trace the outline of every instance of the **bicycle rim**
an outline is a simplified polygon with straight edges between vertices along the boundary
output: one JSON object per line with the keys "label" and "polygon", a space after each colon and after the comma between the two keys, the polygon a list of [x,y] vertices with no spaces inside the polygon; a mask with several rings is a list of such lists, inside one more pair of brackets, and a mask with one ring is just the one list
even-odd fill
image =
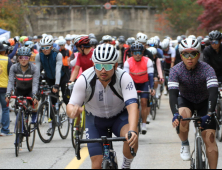
{"label": "bicycle rim", "polygon": [[[47,102],[43,102],[40,106],[38,110],[37,116],[38,114],[37,123],[37,128],[39,136],[42,141],[42,142],[46,143],[50,143],[54,136],[55,130],[55,117],[51,107],[51,113],[49,118],[48,109],[48,104]],[[50,137],[47,133],[50,128],[52,128],[52,133]]]}
{"label": "bicycle rim", "polygon": [[27,120],[27,125],[28,129],[26,130],[28,130],[26,140],[27,147],[30,153],[32,150],[33,150],[35,142],[36,131],[35,126],[34,124],[31,124],[31,116],[29,113],[28,122]]}
{"label": "bicycle rim", "polygon": [[63,105],[66,105],[63,103],[60,107],[59,117],[60,119],[60,125],[58,127],[59,132],[60,136],[62,139],[66,139],[69,133],[70,124],[69,119],[66,113],[66,111]]}
{"label": "bicycle rim", "polygon": [[202,152],[202,143],[200,138],[197,138],[197,146],[196,150],[197,148],[196,154],[197,152],[196,156],[196,160],[197,166],[196,164],[197,169],[203,169],[203,165]]}

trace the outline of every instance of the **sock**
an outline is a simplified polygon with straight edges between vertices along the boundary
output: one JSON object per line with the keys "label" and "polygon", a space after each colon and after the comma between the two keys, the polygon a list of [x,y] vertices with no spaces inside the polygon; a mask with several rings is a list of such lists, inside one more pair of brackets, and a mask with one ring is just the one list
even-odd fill
{"label": "sock", "polygon": [[189,141],[187,139],[186,141],[182,141],[182,146],[189,146]]}
{"label": "sock", "polygon": [[123,160],[122,169],[130,169],[131,168],[131,164],[133,161],[133,159],[129,159],[124,156],[123,155]]}
{"label": "sock", "polygon": [[146,127],[146,123],[143,123],[142,126],[145,127]]}

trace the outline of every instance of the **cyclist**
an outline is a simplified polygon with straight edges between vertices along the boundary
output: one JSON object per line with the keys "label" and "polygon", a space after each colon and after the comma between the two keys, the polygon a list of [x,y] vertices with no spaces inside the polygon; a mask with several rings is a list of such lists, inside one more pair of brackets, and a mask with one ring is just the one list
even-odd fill
{"label": "cyclist", "polygon": [[119,42],[117,47],[115,48],[117,49],[119,53],[118,64],[120,68],[123,68],[123,60],[124,56],[125,48],[124,49],[125,39],[122,37],[121,36],[118,40],[118,42]]}
{"label": "cyclist", "polygon": [[72,39],[72,37],[69,33],[68,35],[66,35],[65,39],[66,41],[65,48],[68,50],[72,51],[73,48],[71,43]]}
{"label": "cyclist", "polygon": [[[171,47],[170,45],[170,41],[168,39],[164,39],[161,45],[164,53],[165,62],[164,63],[164,68],[165,76],[169,76],[169,72],[170,68],[172,68],[174,66],[175,62],[176,52],[175,48]],[[167,95],[168,93],[167,81],[165,81],[165,88],[164,95]]]}
{"label": "cyclist", "polygon": [[[130,74],[135,84],[136,89],[138,90],[145,91],[149,91],[149,85],[151,90],[153,97],[155,93],[154,89],[153,91],[154,85],[154,71],[153,64],[152,60],[148,58],[143,56],[144,46],[140,43],[135,43],[131,46],[132,56],[134,57],[129,58],[124,64],[124,71],[125,71]],[[141,94],[141,98],[142,118],[142,133],[144,136],[147,132],[146,125],[148,115],[149,117],[150,110],[150,106],[146,107],[151,103],[147,100],[149,100],[149,95],[147,94]],[[147,122],[150,122],[149,118]]]}
{"label": "cyclist", "polygon": [[112,37],[110,35],[106,35],[102,37],[102,43],[109,44],[113,43],[112,42]]}
{"label": "cyclist", "polygon": [[88,36],[83,36],[79,35],[75,40],[75,42],[74,42],[78,50],[79,51],[77,60],[75,65],[75,69],[72,74],[70,80],[70,82],[74,82],[76,80],[79,73],[80,68],[82,67],[82,70],[83,72],[93,66],[92,57],[94,49],[90,47],[90,38],[89,40]]}
{"label": "cyclist", "polygon": [[130,48],[131,50],[131,45],[135,43],[135,38],[132,37],[127,39],[127,43],[129,47],[125,49],[123,60],[123,63],[125,63],[125,62],[128,58],[132,57],[131,52]]}
{"label": "cyclist", "polygon": [[[125,169],[129,169],[133,160],[129,147],[129,143],[136,153],[138,146],[137,128],[138,120],[138,114],[137,93],[132,79],[129,74],[118,68],[118,54],[116,48],[109,44],[98,45],[93,54],[93,61],[95,65],[86,71],[80,76],[75,85],[73,90],[73,94],[67,107],[67,113],[69,117],[73,119],[80,115],[83,110],[81,107],[84,102],[86,110],[86,136],[88,139],[97,138],[108,135],[107,128],[111,128],[113,133],[118,137],[124,137],[129,141],[124,143],[124,158],[122,168]],[[88,148],[90,155],[93,169],[101,169],[102,160],[103,158],[101,145],[97,143],[95,144],[88,144]],[[131,132],[132,138],[128,140],[128,132]]]}
{"label": "cyclist", "polygon": [[16,78],[16,90],[15,95],[18,96],[28,97],[32,97],[35,107],[32,114],[32,124],[36,124],[37,119],[37,115],[38,101],[37,95],[39,83],[40,74],[37,70],[37,68],[34,64],[30,63],[30,58],[32,54],[30,48],[26,47],[21,47],[23,48],[19,48],[17,54],[19,63],[12,65],[9,75],[9,79],[6,96],[6,102],[8,103],[10,99],[11,93],[14,87],[14,78]]}
{"label": "cyclist", "polygon": [[221,68],[222,62],[222,46],[221,41],[222,43],[222,37],[221,32],[217,31],[213,31],[209,33],[210,45],[211,43],[211,45],[205,48],[203,52],[204,56],[204,61],[207,63],[212,67],[213,67],[215,71],[219,82],[222,82],[222,66]]}
{"label": "cyclist", "polygon": [[152,60],[153,60],[153,56],[152,53],[145,48],[146,46],[147,41],[148,39],[147,35],[142,33],[138,33],[137,36],[137,41],[142,44],[143,44],[144,47],[143,56],[150,58]]}
{"label": "cyclist", "polygon": [[66,42],[66,40],[64,39],[60,39],[58,42],[58,44],[60,48],[60,50],[59,50],[63,57],[62,59],[63,61],[63,69],[62,69],[66,75],[66,83],[68,83],[70,76],[70,71],[69,67],[70,63],[70,58],[72,54],[72,51],[65,48]]}
{"label": "cyclist", "polygon": [[179,46],[182,40],[183,40],[181,36],[179,36],[177,37],[178,45],[175,47],[176,53],[175,65],[176,65],[182,61],[179,50]]}
{"label": "cyclist", "polygon": [[91,40],[90,38],[90,46],[94,49],[97,47],[98,43],[97,39],[92,38]]}
{"label": "cyclist", "polygon": [[160,98],[161,94],[161,83],[162,85],[164,81],[162,68],[160,59],[161,57],[158,52],[156,48],[154,47],[149,47],[148,50],[153,54],[154,58],[153,62],[154,72],[154,89],[156,89],[156,97],[159,98]]}
{"label": "cyclist", "polygon": [[[173,127],[177,127],[179,123],[177,119],[179,115],[183,118],[191,118],[195,110],[197,111],[197,116],[200,116],[202,120],[202,136],[205,144],[210,167],[212,169],[216,169],[218,160],[218,149],[215,137],[216,123],[215,119],[211,118],[212,114],[215,113],[216,104],[217,104],[218,83],[216,75],[214,70],[207,63],[198,61],[200,56],[201,46],[199,42],[195,39],[188,38],[188,39],[182,41],[179,48],[183,62],[179,63],[175,67],[171,68],[168,86],[169,86],[170,102],[171,109],[174,116],[172,121],[173,123]],[[189,161],[191,157],[188,137],[189,127],[189,122],[185,121],[181,121],[180,128],[180,132],[179,136],[182,142],[181,153],[181,158],[185,161]]]}

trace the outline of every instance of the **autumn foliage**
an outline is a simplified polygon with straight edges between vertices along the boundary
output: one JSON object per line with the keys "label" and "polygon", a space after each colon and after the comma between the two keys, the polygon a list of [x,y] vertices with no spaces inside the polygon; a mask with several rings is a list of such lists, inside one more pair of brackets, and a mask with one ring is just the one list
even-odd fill
{"label": "autumn foliage", "polygon": [[199,16],[198,20],[202,22],[201,23],[199,27],[201,29],[205,28],[208,30],[206,31],[217,30],[222,30],[222,21],[221,23],[222,17],[222,0],[198,0],[198,4],[203,6],[205,10],[204,10],[203,14]]}

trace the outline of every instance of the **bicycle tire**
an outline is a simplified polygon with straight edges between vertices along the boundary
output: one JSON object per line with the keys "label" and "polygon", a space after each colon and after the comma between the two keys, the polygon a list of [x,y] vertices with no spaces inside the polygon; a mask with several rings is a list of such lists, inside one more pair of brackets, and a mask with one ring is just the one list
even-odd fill
{"label": "bicycle tire", "polygon": [[[217,106],[217,114],[218,120],[221,120],[222,118],[222,113],[221,115],[222,111],[222,108],[221,110],[222,105],[222,101],[221,100]],[[216,130],[217,134],[217,137],[220,142],[222,142],[222,127],[220,124],[220,131],[217,127],[217,132]]]}
{"label": "bicycle tire", "polygon": [[196,166],[197,168],[198,169],[203,169],[203,165],[202,154],[203,153],[202,150],[202,143],[200,138],[197,138],[197,142],[196,140],[197,144],[197,153],[196,157],[197,161],[196,160],[197,164]]}
{"label": "bicycle tire", "polygon": [[154,97],[153,100],[154,101],[156,102],[153,102],[152,108],[150,109],[153,109],[153,113],[152,118],[154,121],[156,117],[156,113],[157,103],[156,104],[157,101]]}
{"label": "bicycle tire", "polygon": [[20,134],[22,127],[21,113],[22,112],[18,111],[16,121],[17,119],[16,123],[15,132],[16,132],[15,147],[15,154],[17,158],[19,155],[20,148],[21,138],[21,132]]}
{"label": "bicycle tire", "polygon": [[[31,114],[29,114],[28,117],[26,124],[27,123],[28,130],[27,128],[28,133],[27,131],[28,135],[26,137],[26,141],[27,147],[30,153],[32,151],[34,147],[36,134],[35,125],[32,125],[30,119],[31,121]],[[34,126],[34,128],[31,127]],[[31,139],[31,143],[30,141]]]}
{"label": "bicycle tire", "polygon": [[[44,121],[49,123],[48,121],[49,119],[48,114],[49,116],[48,111],[48,102],[44,101],[46,102],[41,103],[41,104],[38,110],[37,114],[38,118],[37,119],[37,128],[39,136],[43,143],[50,143],[54,136],[55,130],[55,117],[53,112],[51,111],[50,117],[53,119],[51,121],[52,125],[52,132],[51,136],[49,136],[43,131],[46,131],[46,129],[50,129],[42,124],[45,124]],[[46,137],[42,135],[46,134],[49,138],[46,139]],[[45,112],[43,114],[43,108]],[[51,106],[51,110],[53,109]],[[44,120],[42,119],[43,117],[44,119]]]}
{"label": "bicycle tire", "polygon": [[108,160],[104,160],[102,164],[102,169],[111,169],[110,164]]}
{"label": "bicycle tire", "polygon": [[[59,117],[61,122],[60,122],[61,124],[58,126],[58,130],[61,138],[64,140],[68,137],[70,127],[69,116],[68,118],[67,114],[62,105],[60,107]],[[67,130],[65,126],[65,131],[64,131],[66,133],[63,133],[63,132],[62,130],[65,124],[67,124]],[[62,109],[62,114],[61,111],[61,107]],[[61,123],[62,121],[63,123]]]}
{"label": "bicycle tire", "polygon": [[157,100],[158,105],[157,103],[158,109],[160,109],[161,102],[161,98],[160,96]]}
{"label": "bicycle tire", "polygon": [[[71,135],[72,144],[75,150],[76,147],[75,140],[76,130],[76,126],[78,119],[77,117],[76,119],[74,119],[72,123],[71,134]],[[80,120],[81,127],[79,128],[80,130],[79,131],[80,133],[79,138],[82,139],[83,139],[83,133],[85,129],[84,130],[85,124],[86,123],[82,123],[82,120]],[[84,117],[82,115],[81,119]]]}

